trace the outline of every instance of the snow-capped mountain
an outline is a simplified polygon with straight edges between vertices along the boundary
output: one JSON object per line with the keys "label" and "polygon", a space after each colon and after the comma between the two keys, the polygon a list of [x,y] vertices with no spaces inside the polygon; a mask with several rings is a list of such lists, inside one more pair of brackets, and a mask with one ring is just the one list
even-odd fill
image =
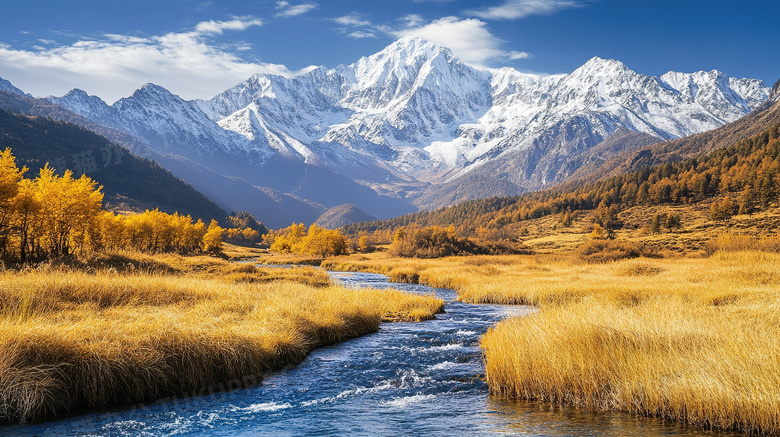
{"label": "snow-capped mountain", "polygon": [[95,122],[129,133],[154,150],[173,155],[257,185],[270,187],[328,206],[350,202],[381,218],[398,212],[376,206],[395,197],[397,206],[411,202],[424,191],[446,184],[453,186],[474,175],[502,180],[501,186],[520,191],[539,188],[564,180],[576,170],[576,158],[618,131],[636,131],[664,140],[705,132],[741,117],[767,100],[771,89],[760,80],[731,78],[718,71],[687,73],[670,72],[659,77],[640,75],[618,61],[595,57],[570,74],[548,75],[525,74],[512,69],[479,70],[462,63],[448,48],[416,38],[404,37],[373,56],[365,57],[350,65],[327,69],[319,66],[293,78],[257,74],[209,100],[186,101],[158,86],[147,85],[111,106],[78,90],[51,100]]}
{"label": "snow-capped mountain", "polygon": [[99,124],[124,131],[155,150],[162,153],[188,156],[193,154],[209,159],[224,154],[252,156],[260,164],[268,155],[257,149],[244,137],[222,128],[205,114],[196,103],[185,101],[164,88],[153,84],[146,84],[129,97],[120,100],[110,107],[98,97],[87,95],[83,90],[73,90],[63,97],[49,99],[54,103],[59,104]]}
{"label": "snow-capped mountain", "polygon": [[7,91],[16,94],[24,96],[28,96],[29,95],[25,93],[21,90],[13,85],[8,81],[2,78],[0,78],[0,91]]}

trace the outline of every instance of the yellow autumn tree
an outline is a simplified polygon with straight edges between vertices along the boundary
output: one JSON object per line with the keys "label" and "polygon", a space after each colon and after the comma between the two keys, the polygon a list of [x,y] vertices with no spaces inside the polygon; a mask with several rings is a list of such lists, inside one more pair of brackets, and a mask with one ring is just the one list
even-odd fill
{"label": "yellow autumn tree", "polygon": [[330,230],[322,228],[313,223],[308,229],[306,235],[293,245],[292,251],[296,253],[318,256],[320,257],[341,255],[348,253],[348,243],[346,238],[337,230]]}
{"label": "yellow autumn tree", "polygon": [[41,236],[42,228],[40,225],[40,217],[41,205],[36,194],[36,187],[34,182],[28,179],[24,179],[20,182],[18,192],[15,201],[15,208],[12,225],[18,236],[18,250],[14,251],[14,255],[19,257],[20,260],[25,261],[31,256],[35,256],[36,248],[40,247],[38,241]]}
{"label": "yellow autumn tree", "polygon": [[74,245],[80,250],[83,246],[84,237],[87,229],[99,216],[102,206],[103,195],[95,182],[84,174],[78,179],[73,179],[71,171],[66,171],[63,176],[58,176],[53,168],[47,165],[40,172],[34,182],[36,200],[40,206],[39,218],[40,232],[41,256],[60,256],[70,254]]}
{"label": "yellow autumn tree", "polygon": [[273,240],[269,250],[281,253],[288,253],[293,252],[293,247],[300,243],[300,242],[306,235],[306,228],[303,223],[297,224],[293,223],[292,225],[286,228],[271,233],[265,237],[268,239]]}
{"label": "yellow autumn tree", "polygon": [[[70,170],[61,175],[46,163],[35,179],[23,178],[27,168],[19,169],[10,150],[0,151],[0,259],[25,261],[69,255],[76,252],[129,249],[152,252],[194,252],[204,250],[217,253],[220,249],[223,230],[214,220],[207,230],[201,219],[194,223],[190,216],[162,212],[157,209],[134,215],[122,215],[102,210],[103,192],[96,182],[86,176],[75,178]],[[260,234],[254,229],[242,229],[242,238],[258,240]]]}
{"label": "yellow autumn tree", "polygon": [[216,220],[212,219],[207,229],[203,238],[203,250],[210,253],[219,253],[222,249],[222,239],[224,232],[224,228],[221,227]]}
{"label": "yellow autumn tree", "polygon": [[6,257],[10,249],[10,240],[13,218],[14,220],[15,206],[20,182],[27,168],[19,169],[16,164],[15,158],[12,154],[10,149],[6,148],[3,152],[0,152],[0,256]]}

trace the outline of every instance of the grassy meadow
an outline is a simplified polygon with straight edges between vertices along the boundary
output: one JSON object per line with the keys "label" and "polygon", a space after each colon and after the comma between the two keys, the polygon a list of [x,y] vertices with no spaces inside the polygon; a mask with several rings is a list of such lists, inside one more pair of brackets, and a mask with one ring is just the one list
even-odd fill
{"label": "grassy meadow", "polygon": [[582,252],[565,247],[574,238],[564,233],[557,242],[559,249],[535,255],[454,257],[428,260],[397,258],[378,253],[328,259],[322,264],[328,269],[372,271],[386,274],[398,282],[414,282],[455,289],[464,302],[534,305],[540,309],[535,315],[507,319],[491,329],[482,339],[487,382],[494,395],[661,417],[703,428],[736,430],[751,434],[780,435],[780,252],[780,238],[727,234],[716,237],[698,228],[668,236],[645,236],[638,231],[633,241],[653,239],[668,244],[686,239],[696,242],[696,250],[667,249],[662,256],[597,263],[585,261]]}
{"label": "grassy meadow", "polygon": [[300,362],[312,349],[376,331],[381,321],[420,320],[431,318],[444,306],[442,300],[390,290],[357,290],[331,285],[325,272],[309,267],[287,269],[257,268],[250,264],[232,264],[217,258],[168,255],[150,256],[134,253],[103,254],[65,264],[54,263],[0,273],[0,422],[23,423],[49,419],[65,413],[117,404],[152,400],[257,376],[261,372]]}

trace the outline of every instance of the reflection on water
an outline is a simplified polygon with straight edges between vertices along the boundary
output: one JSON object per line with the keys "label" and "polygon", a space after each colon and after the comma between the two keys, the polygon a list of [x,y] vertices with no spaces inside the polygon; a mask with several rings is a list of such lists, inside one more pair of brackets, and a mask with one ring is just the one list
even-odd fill
{"label": "reflection on water", "polygon": [[489,396],[487,402],[496,422],[500,422],[503,431],[513,434],[531,436],[585,436],[618,437],[706,436],[717,437],[734,436],[742,436],[742,434],[706,431],[684,426],[654,418],[637,417],[626,413],[604,412],[569,406],[551,405],[529,401],[506,399]]}
{"label": "reflection on water", "polygon": [[[503,434],[537,436],[620,436],[717,435],[712,433],[666,424],[659,420],[633,417],[626,414],[593,412],[490,397],[485,382],[479,338],[489,327],[508,315],[532,313],[531,308],[488,305],[468,305],[453,300],[457,295],[452,291],[407,284],[389,284],[383,275],[356,273],[333,273],[334,277],[349,286],[381,288],[390,286],[411,292],[437,295],[447,301],[446,312],[427,322],[384,324],[377,333],[314,351],[304,363],[264,375],[261,384],[226,392],[219,392],[220,387],[206,388],[191,396],[83,415],[34,426],[0,428],[0,434],[61,436],[72,435],[106,436],[241,435],[346,435],[486,435]],[[242,381],[227,382],[227,387],[242,387]]]}

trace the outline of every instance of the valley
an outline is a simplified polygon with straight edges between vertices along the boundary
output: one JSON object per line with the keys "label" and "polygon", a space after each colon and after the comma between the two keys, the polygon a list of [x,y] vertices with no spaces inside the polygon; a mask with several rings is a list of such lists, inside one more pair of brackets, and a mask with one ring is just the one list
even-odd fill
{"label": "valley", "polygon": [[[352,15],[329,21],[363,29],[354,38],[372,40],[381,30],[394,40],[373,54],[333,67],[313,65],[294,71],[268,64],[210,98],[187,98],[152,82],[112,102],[80,89],[38,98],[0,77],[0,433],[8,435],[139,435],[279,433],[302,434],[492,434],[496,432],[538,435],[780,435],[780,320],[780,80],[772,88],[760,79],[731,77],[718,70],[644,74],[613,58],[594,56],[568,73],[543,74],[476,63],[460,45],[449,46],[411,32],[371,26],[367,17]],[[159,41],[203,42],[226,31],[265,27],[266,21],[237,16],[230,21],[202,21],[188,32],[157,37]],[[277,2],[275,18],[292,18],[320,5]],[[483,23],[486,10],[473,10],[463,23],[444,18],[428,25]],[[104,37],[129,46],[153,40],[112,34]],[[530,60],[531,53],[506,52],[499,59]],[[232,41],[209,53],[242,46]],[[0,62],[10,49],[0,43]]]}

